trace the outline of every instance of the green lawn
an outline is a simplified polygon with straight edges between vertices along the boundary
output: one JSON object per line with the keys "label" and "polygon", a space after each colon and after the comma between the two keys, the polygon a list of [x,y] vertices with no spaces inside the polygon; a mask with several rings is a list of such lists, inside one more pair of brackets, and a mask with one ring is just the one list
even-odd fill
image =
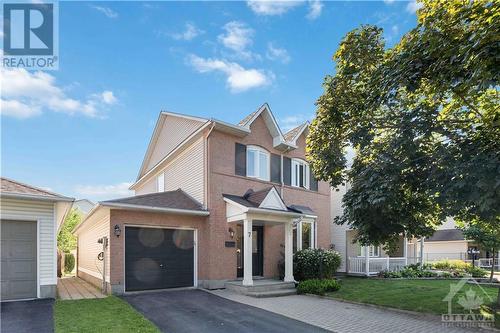
{"label": "green lawn", "polygon": [[70,300],[57,300],[54,307],[55,327],[56,333],[63,332],[145,332],[159,332],[156,326],[150,322],[123,300],[113,296],[100,299]]}
{"label": "green lawn", "polygon": [[[450,284],[459,282],[456,280],[390,280],[347,277],[341,279],[341,287],[339,291],[329,293],[328,296],[335,298],[365,303],[380,305],[394,308],[440,315],[448,312],[448,303],[442,301],[450,290]],[[453,306],[454,313],[464,313],[464,309],[455,301],[462,296],[465,296],[465,292],[471,289],[475,291],[477,295],[483,298],[488,304],[487,309],[491,309],[492,305],[486,295],[482,292],[478,286],[466,284],[457,294],[454,299]],[[488,294],[495,304],[499,289],[491,287],[483,287],[484,291]],[[497,311],[497,326],[500,315]]]}

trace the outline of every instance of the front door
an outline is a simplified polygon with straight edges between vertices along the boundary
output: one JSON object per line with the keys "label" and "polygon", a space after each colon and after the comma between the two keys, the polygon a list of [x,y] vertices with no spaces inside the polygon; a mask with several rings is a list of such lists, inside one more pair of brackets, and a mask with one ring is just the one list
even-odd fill
{"label": "front door", "polygon": [[[252,229],[252,276],[263,276],[263,226],[253,226]],[[236,243],[237,265],[237,277],[243,277],[244,258],[243,245],[243,225],[236,225]]]}

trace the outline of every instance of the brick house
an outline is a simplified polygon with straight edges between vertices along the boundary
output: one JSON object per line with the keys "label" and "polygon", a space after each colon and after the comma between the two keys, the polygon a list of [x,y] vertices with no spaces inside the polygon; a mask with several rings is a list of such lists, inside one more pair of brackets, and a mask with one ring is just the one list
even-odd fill
{"label": "brick house", "polygon": [[[236,125],[213,119],[207,119],[166,112],[160,114],[136,181],[130,188],[136,192],[133,197],[100,202],[75,230],[78,240],[78,276],[95,284],[101,284],[104,274],[107,290],[118,294],[129,291],[186,287],[223,288],[227,281],[241,279],[244,286],[253,286],[254,277],[278,278],[284,274],[284,281],[293,281],[292,256],[297,249],[312,247],[330,248],[330,187],[326,182],[316,181],[305,159],[305,140],[308,130],[307,122],[283,135],[268,105],[264,104]],[[284,272],[280,272],[278,266],[284,260]]]}

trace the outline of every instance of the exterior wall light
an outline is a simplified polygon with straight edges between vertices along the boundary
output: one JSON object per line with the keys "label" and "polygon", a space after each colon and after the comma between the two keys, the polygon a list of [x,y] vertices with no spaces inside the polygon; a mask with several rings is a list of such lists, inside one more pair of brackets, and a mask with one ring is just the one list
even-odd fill
{"label": "exterior wall light", "polygon": [[121,234],[121,229],[119,225],[115,225],[114,228],[114,233],[116,237],[119,237]]}
{"label": "exterior wall light", "polygon": [[235,234],[234,230],[232,228],[228,228],[230,229],[228,230],[231,238],[232,240],[234,238],[234,234]]}

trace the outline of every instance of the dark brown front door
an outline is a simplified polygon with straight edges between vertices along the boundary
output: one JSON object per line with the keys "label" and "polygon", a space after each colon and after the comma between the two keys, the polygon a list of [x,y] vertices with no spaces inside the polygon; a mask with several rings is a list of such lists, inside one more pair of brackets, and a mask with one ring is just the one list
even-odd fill
{"label": "dark brown front door", "polygon": [[[252,229],[252,276],[263,276],[263,226],[253,226]],[[237,277],[243,277],[244,254],[243,249],[243,229],[242,225],[237,225],[236,230],[237,239],[236,237],[237,270]]]}

